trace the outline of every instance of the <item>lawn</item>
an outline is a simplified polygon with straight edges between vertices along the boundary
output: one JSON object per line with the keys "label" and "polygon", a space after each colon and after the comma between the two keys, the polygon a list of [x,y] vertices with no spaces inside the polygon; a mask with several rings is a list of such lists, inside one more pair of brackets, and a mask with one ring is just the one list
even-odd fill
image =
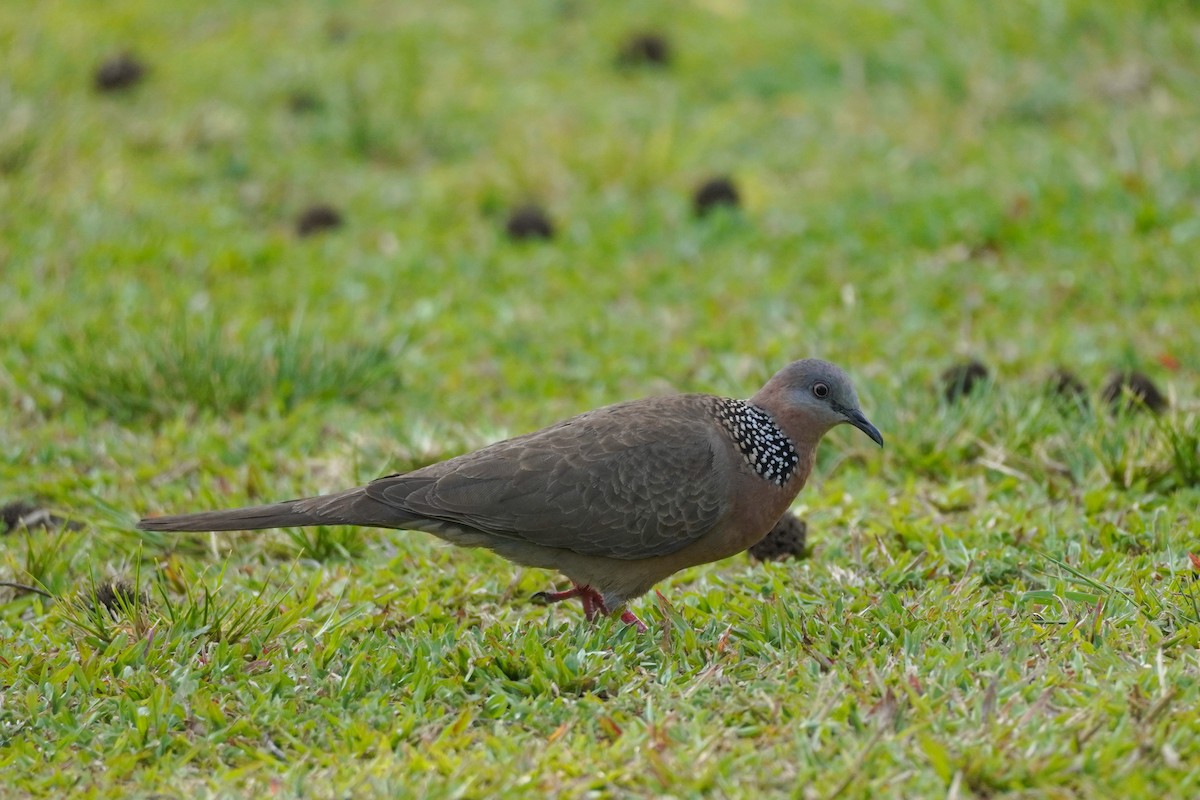
{"label": "lawn", "polygon": [[[1200,788],[1200,481],[1200,79],[1200,6],[1194,2],[710,0],[688,4],[583,3],[572,0],[263,3],[43,0],[0,7],[0,529],[0,797],[1197,797]],[[832,359],[851,373],[885,450],[849,428],[831,434],[793,511],[809,525],[807,557],[760,564],[745,555],[680,573],[632,605],[650,632],[528,600],[563,579],[415,533],[337,527],[214,534],[139,533],[137,517],[315,495],[430,463],[608,402],[678,390],[748,397],[782,364],[808,355]],[[705,180],[730,179],[740,202],[697,214],[693,194]],[[1111,377],[1136,369],[1164,395],[1157,413]],[[942,373],[969,358],[983,362],[989,377],[956,394]],[[532,203],[546,215],[523,240],[508,233],[510,214]],[[1054,369],[1070,370],[1084,391],[1056,392]]]}

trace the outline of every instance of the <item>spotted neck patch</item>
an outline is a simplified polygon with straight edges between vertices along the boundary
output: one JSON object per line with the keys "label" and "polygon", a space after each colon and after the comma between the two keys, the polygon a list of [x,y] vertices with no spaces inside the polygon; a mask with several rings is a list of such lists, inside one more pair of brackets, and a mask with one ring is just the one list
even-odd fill
{"label": "spotted neck patch", "polygon": [[718,401],[716,415],[739,449],[746,461],[757,474],[779,486],[785,485],[795,472],[799,461],[798,455],[792,443],[766,411],[745,401],[725,398]]}

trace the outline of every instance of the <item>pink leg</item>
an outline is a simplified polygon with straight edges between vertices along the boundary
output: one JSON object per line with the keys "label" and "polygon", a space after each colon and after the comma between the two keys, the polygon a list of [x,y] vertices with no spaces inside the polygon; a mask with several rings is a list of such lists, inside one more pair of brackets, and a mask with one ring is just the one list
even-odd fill
{"label": "pink leg", "polygon": [[[555,603],[570,599],[577,598],[581,601],[586,620],[593,621],[601,614],[606,615],[612,613],[606,604],[601,594],[590,586],[574,584],[572,588],[568,590],[553,592],[537,592],[532,599],[536,602],[543,604]],[[620,618],[623,623],[635,625],[642,632],[648,630],[647,626],[630,611],[626,609],[622,613]]]}
{"label": "pink leg", "polygon": [[579,596],[584,612],[586,620],[590,622],[594,619],[597,613],[596,603],[594,598],[594,594],[586,587],[582,587]]}
{"label": "pink leg", "polygon": [[531,597],[536,602],[542,604],[547,604],[554,603],[577,597],[585,596],[583,592],[588,591],[586,587],[581,587],[574,585],[572,589],[563,591],[553,592],[538,592]]}
{"label": "pink leg", "polygon": [[577,598],[581,601],[586,619],[591,622],[599,612],[607,613],[607,609],[604,605],[601,595],[590,587],[574,584],[572,588],[568,590],[553,592],[539,592],[532,596],[533,601],[542,604],[555,603],[570,599]]}
{"label": "pink leg", "polygon": [[625,609],[620,618],[623,623],[628,624],[635,625],[639,632],[646,632],[648,629],[647,625],[640,620],[632,611]]}

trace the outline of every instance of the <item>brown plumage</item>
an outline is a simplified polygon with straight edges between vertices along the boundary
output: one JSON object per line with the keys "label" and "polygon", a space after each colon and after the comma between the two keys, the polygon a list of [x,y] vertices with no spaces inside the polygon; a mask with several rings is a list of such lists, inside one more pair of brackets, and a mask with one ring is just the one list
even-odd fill
{"label": "brown plumage", "polygon": [[[759,541],[785,512],[807,480],[820,437],[839,423],[853,424],[882,446],[882,437],[859,410],[857,396],[847,375],[828,362],[808,358],[786,366],[747,402],[700,394],[680,394],[621,403],[590,411],[534,432],[410,472],[388,476],[344,492],[248,508],[142,519],[140,529],[209,531],[340,524],[426,531],[456,545],[487,548],[519,564],[562,571],[575,587],[564,592],[543,592],[535,597],[544,603],[579,597],[587,617],[617,611],[662,579],[681,569],[735,555]],[[627,609],[621,619],[644,627]]]}

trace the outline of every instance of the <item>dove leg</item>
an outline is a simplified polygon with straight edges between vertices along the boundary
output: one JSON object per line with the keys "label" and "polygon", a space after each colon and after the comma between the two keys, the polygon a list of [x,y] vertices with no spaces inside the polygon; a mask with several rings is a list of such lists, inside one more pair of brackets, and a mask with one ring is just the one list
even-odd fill
{"label": "dove leg", "polygon": [[572,589],[561,591],[551,592],[543,591],[535,593],[531,599],[536,603],[545,605],[559,602],[577,597],[581,597],[584,592],[588,591],[587,587],[581,587],[575,584]]}
{"label": "dove leg", "polygon": [[[591,620],[598,614],[608,615],[612,613],[600,593],[590,587],[580,587],[581,595],[587,619]],[[644,632],[648,630],[647,626],[629,609],[624,609],[620,615],[620,619],[624,624],[636,626],[639,632]]]}
{"label": "dove leg", "polygon": [[581,601],[586,619],[591,622],[601,610],[607,612],[600,594],[590,587],[574,584],[570,590],[549,592],[545,591],[536,593],[531,599],[535,602],[541,604],[549,604],[577,598]]}
{"label": "dove leg", "polygon": [[[590,586],[574,584],[571,589],[552,592],[542,591],[533,595],[532,600],[540,604],[551,604],[571,599],[578,598],[582,605],[586,620],[592,621],[601,614],[606,615],[612,613],[605,602],[602,595]],[[623,623],[634,625],[641,631],[647,631],[647,626],[632,612],[627,609],[622,612],[620,618]]]}
{"label": "dove leg", "polygon": [[643,622],[631,611],[627,609],[622,612],[620,619],[623,623],[636,626],[639,632],[644,632],[648,630],[647,625]]}

